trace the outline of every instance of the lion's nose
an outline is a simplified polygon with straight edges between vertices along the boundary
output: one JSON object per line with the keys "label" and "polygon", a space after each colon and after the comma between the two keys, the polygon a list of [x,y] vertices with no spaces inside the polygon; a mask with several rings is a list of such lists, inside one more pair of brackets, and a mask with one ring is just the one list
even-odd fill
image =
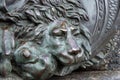
{"label": "lion's nose", "polygon": [[81,52],[81,51],[77,43],[74,39],[75,38],[70,38],[68,39],[68,43],[70,47],[70,48],[68,52],[71,54],[75,54],[75,55]]}
{"label": "lion's nose", "polygon": [[73,48],[69,50],[70,55],[71,54],[75,54],[75,55],[81,52],[79,48]]}

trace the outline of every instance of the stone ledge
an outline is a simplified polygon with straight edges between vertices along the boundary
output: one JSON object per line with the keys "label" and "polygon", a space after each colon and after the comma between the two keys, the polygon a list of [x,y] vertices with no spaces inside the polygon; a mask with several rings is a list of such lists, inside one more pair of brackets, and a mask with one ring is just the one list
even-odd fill
{"label": "stone ledge", "polygon": [[[120,80],[120,71],[80,71],[82,72],[78,71],[80,72],[73,72],[72,74],[62,77],[55,77],[55,76],[48,80]],[[11,74],[5,78],[0,77],[0,80],[24,80],[22,79],[16,75],[15,74]]]}
{"label": "stone ledge", "polygon": [[86,71],[84,72],[76,72],[64,77],[54,77],[48,80],[120,80],[120,71]]}

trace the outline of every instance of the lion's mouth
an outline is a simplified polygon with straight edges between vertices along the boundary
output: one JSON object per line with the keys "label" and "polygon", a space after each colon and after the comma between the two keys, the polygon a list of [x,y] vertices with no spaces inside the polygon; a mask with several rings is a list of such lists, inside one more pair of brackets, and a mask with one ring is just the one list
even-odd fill
{"label": "lion's mouth", "polygon": [[71,64],[78,63],[83,60],[82,56],[83,58],[83,50],[81,48],[81,51],[77,51],[76,53],[76,51],[73,53],[69,53],[69,51],[64,51],[62,52],[57,56],[60,61],[64,63],[62,64]]}

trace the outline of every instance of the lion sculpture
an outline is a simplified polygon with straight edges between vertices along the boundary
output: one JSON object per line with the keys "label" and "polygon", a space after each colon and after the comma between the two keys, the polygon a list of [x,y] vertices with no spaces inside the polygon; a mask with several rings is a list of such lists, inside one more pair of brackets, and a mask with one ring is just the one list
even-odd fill
{"label": "lion sculpture", "polygon": [[90,42],[91,35],[90,31],[87,28],[83,23],[89,21],[89,17],[85,8],[81,1],[82,0],[0,0],[0,14],[1,26],[2,26],[0,30],[1,44],[2,45],[0,49],[1,50],[0,57],[0,71],[1,75],[5,75],[12,70],[16,71],[19,74],[25,79],[35,79],[44,80],[54,75],[64,76],[72,72],[72,71],[81,67],[85,68],[89,66],[93,66],[94,64],[92,60],[91,59],[92,54],[91,51],[91,40]]}

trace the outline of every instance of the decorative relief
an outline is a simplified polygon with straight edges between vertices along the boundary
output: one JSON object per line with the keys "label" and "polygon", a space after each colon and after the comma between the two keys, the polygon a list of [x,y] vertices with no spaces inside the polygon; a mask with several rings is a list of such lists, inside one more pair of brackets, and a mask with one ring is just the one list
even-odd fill
{"label": "decorative relief", "polygon": [[102,29],[101,25],[102,27],[103,25],[102,24],[104,23],[105,17],[105,0],[98,0],[98,6],[99,8],[98,12],[99,10],[98,15],[98,22],[97,26],[98,24],[97,31],[99,35]]}
{"label": "decorative relief", "polygon": [[[96,54],[94,58],[91,49],[91,36],[92,36],[89,30],[85,25],[85,22],[89,21],[89,17],[86,9],[84,4],[79,0],[18,0],[0,0],[0,40],[0,74],[4,76],[11,72],[13,70],[15,71],[21,76],[25,79],[35,79],[44,80],[54,75],[62,76],[66,75],[70,73],[74,70],[79,68],[80,67],[86,68],[87,67],[94,66],[95,64],[99,64],[100,60],[104,60],[104,55],[102,52],[98,54]],[[104,23],[105,19],[105,10],[106,5],[105,0],[98,0],[98,22],[96,27],[96,31],[100,34],[103,28]],[[112,20],[116,18],[111,18]],[[114,5],[111,6],[114,8]],[[110,4],[114,2],[114,1],[110,3]],[[116,10],[114,13],[116,14]],[[98,35],[96,39],[99,37]]]}
{"label": "decorative relief", "polygon": [[119,57],[120,59],[120,53],[119,55],[120,51],[120,30],[116,30],[116,31],[115,35],[111,38],[104,48],[100,51],[101,54],[101,51],[104,55],[105,64],[107,65],[106,68],[106,69],[110,70],[109,69],[111,70],[116,68],[117,70],[119,65],[120,68],[119,62],[120,64],[119,60],[120,62]]}
{"label": "decorative relief", "polygon": [[[97,12],[97,20],[96,24],[97,24],[95,28],[95,30],[94,33],[95,31],[94,35],[98,35],[98,33],[100,35],[100,33],[103,27],[103,25],[105,18],[105,0],[97,0],[99,1],[96,0],[98,5],[96,6],[98,7]],[[100,36],[97,36],[97,38],[98,37]],[[101,26],[102,26],[102,27],[101,28]]]}
{"label": "decorative relief", "polygon": [[118,9],[119,5],[118,7],[119,3],[119,0],[109,0],[108,3],[109,5],[108,6],[109,10],[108,8],[109,11],[108,16],[108,21],[106,27],[107,25],[106,29],[106,33],[107,32],[111,29],[113,24],[116,17],[117,12],[118,14]]}

